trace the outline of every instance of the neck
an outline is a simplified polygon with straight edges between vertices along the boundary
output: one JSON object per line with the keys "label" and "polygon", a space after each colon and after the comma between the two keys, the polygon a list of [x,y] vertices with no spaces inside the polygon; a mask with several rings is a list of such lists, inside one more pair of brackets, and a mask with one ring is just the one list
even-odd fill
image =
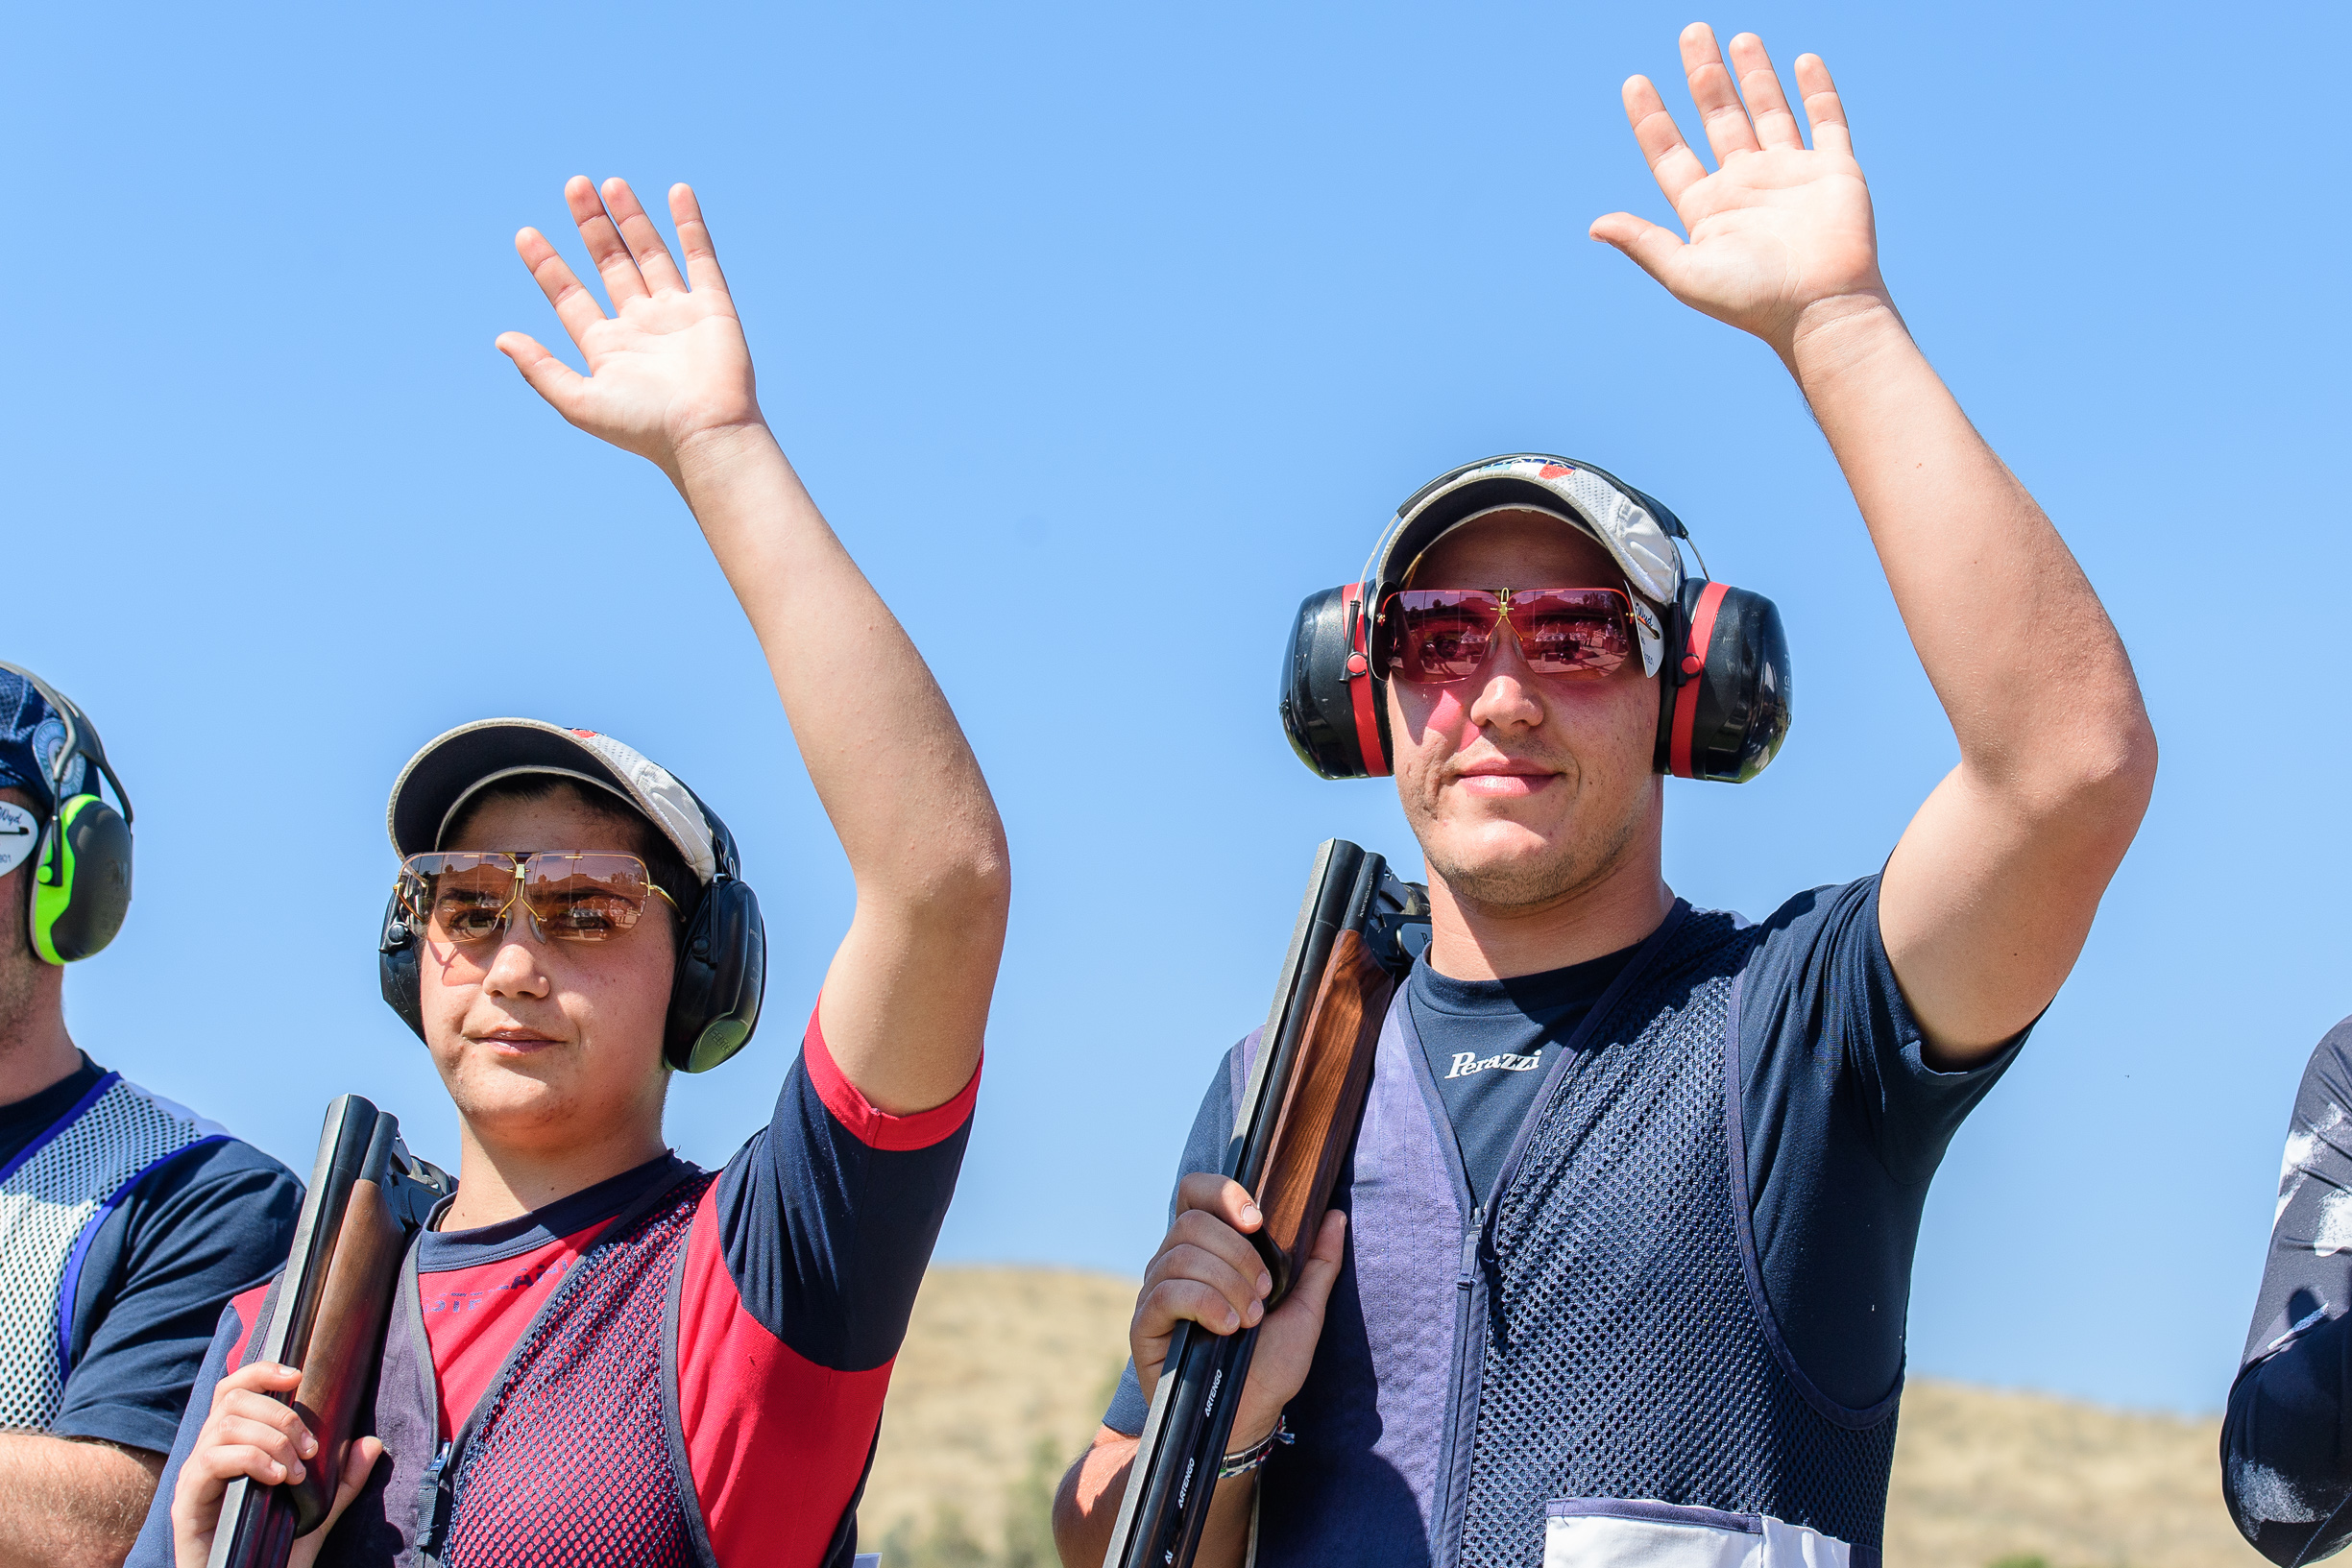
{"label": "neck", "polygon": [[647,1163],[667,1152],[657,1113],[650,1125],[623,1127],[593,1138],[569,1140],[561,1148],[521,1147],[486,1137],[461,1119],[459,1192],[441,1226],[446,1230],[465,1230],[495,1223],[536,1210]]}
{"label": "neck", "polygon": [[[64,1024],[61,1001],[61,973],[51,971],[31,977],[23,992],[0,1018],[0,1105],[13,1104],[48,1089],[72,1074],[81,1066],[81,1055]],[[7,986],[9,977],[0,976],[0,986]]]}
{"label": "neck", "polygon": [[1673,907],[1674,895],[1663,880],[1658,835],[1652,831],[1615,856],[1606,869],[1552,898],[1531,905],[1493,905],[1449,885],[1433,867],[1427,876],[1433,920],[1429,961],[1438,973],[1456,979],[1493,980],[1539,973],[1594,959],[1637,944],[1657,929]]}

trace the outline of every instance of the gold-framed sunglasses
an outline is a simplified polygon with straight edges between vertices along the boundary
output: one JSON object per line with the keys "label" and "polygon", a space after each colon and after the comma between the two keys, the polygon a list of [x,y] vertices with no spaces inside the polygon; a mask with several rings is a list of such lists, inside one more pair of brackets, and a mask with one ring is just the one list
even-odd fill
{"label": "gold-framed sunglasses", "polygon": [[400,905],[430,941],[468,946],[491,940],[505,931],[518,904],[529,914],[535,935],[571,942],[605,942],[635,928],[653,895],[678,908],[670,893],[654,883],[645,863],[634,855],[605,852],[542,851],[534,852],[434,852],[410,856],[402,861],[396,886]]}

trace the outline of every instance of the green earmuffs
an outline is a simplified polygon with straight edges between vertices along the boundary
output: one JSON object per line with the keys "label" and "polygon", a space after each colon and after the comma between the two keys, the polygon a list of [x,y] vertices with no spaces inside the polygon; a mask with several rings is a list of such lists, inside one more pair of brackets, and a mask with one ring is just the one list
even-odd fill
{"label": "green earmuffs", "polygon": [[63,965],[94,955],[111,941],[125,921],[132,894],[132,834],[128,820],[94,794],[81,794],[69,798],[52,819],[34,870],[28,931],[36,953],[49,964]]}
{"label": "green earmuffs", "polygon": [[[48,964],[63,965],[95,955],[109,944],[124,923],[133,893],[132,805],[108,761],[95,728],[74,703],[21,665],[0,663],[41,694],[63,728],[53,754],[43,760],[49,774],[50,796],[59,803],[46,824],[29,880],[27,933],[34,953]],[[99,774],[110,784],[122,809],[108,806],[95,792],[65,793],[68,784],[96,785]]]}

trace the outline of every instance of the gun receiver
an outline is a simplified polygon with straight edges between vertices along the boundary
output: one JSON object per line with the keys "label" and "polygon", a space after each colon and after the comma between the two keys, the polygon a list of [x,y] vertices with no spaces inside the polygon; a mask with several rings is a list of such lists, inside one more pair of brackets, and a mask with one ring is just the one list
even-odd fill
{"label": "gun receiver", "polygon": [[[1252,1239],[1273,1281],[1268,1311],[1283,1300],[1310,1252],[1360,1120],[1382,1023],[1394,992],[1422,943],[1408,939],[1429,920],[1425,889],[1391,876],[1381,856],[1334,838],[1320,848],[1228,1147],[1224,1173],[1249,1190],[1266,1218]],[[1185,1321],[1175,1330],[1128,1479],[1103,1568],[1190,1568],[1205,1521],[1258,1333],[1254,1326],[1222,1338]]]}
{"label": "gun receiver", "polygon": [[371,1382],[396,1279],[409,1240],[454,1184],[442,1170],[410,1155],[400,1140],[397,1118],[354,1095],[331,1101],[287,1265],[274,1294],[258,1355],[303,1373],[292,1402],[321,1444],[300,1484],[270,1486],[241,1478],[228,1487],[206,1568],[284,1568],[295,1539],[320,1527],[329,1511],[363,1392]]}

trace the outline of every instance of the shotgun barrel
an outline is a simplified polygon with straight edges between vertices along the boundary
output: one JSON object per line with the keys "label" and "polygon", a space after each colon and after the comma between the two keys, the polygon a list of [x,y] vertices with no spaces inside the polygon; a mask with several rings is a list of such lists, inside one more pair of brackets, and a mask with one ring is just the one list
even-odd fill
{"label": "shotgun barrel", "polygon": [[[1426,890],[1392,876],[1381,856],[1334,838],[1320,847],[1226,1153],[1224,1173],[1252,1193],[1265,1220],[1252,1238],[1273,1281],[1269,1312],[1289,1292],[1313,1245],[1360,1120],[1380,1028],[1394,990],[1419,947],[1409,928],[1427,928]],[[1222,1337],[1187,1321],[1176,1325],[1130,1470],[1103,1568],[1191,1568],[1258,1334],[1254,1326]]]}
{"label": "shotgun barrel", "polygon": [[244,1477],[228,1486],[206,1568],[284,1568],[295,1539],[318,1528],[331,1508],[345,1450],[379,1352],[385,1317],[407,1242],[453,1185],[444,1171],[408,1154],[399,1136],[398,1119],[359,1096],[344,1095],[331,1101],[285,1269],[271,1301],[257,1357],[297,1368],[303,1376],[291,1401],[321,1444],[301,1484],[265,1485]]}

